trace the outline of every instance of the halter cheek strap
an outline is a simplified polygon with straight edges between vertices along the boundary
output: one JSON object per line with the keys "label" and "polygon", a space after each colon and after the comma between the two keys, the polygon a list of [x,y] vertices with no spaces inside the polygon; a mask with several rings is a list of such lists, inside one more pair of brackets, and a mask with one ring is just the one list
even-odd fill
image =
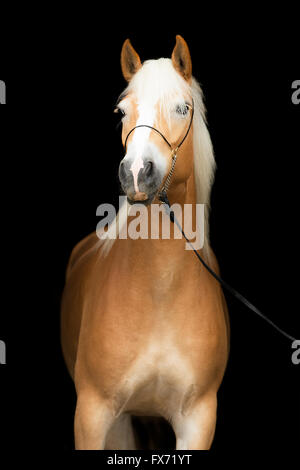
{"label": "halter cheek strap", "polygon": [[160,135],[169,147],[171,149],[171,153],[172,161],[171,168],[167,176],[164,184],[159,193],[159,199],[162,200],[164,199],[168,190],[175,167],[177,157],[177,153],[179,149],[187,137],[191,128],[192,123],[194,114],[194,101],[192,100],[191,116],[188,128],[183,138],[177,147],[172,148],[172,146],[163,134],[157,129],[151,126],[144,124],[133,127],[128,133],[125,140],[124,147],[126,154],[127,148],[127,142],[129,137],[134,130],[138,128],[144,127],[152,129]]}

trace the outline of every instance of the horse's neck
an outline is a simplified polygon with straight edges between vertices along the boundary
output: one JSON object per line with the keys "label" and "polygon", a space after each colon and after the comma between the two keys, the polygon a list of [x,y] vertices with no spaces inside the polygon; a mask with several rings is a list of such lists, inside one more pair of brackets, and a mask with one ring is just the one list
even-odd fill
{"label": "horse's neck", "polygon": [[[193,265],[193,257],[189,256],[190,252],[185,249],[186,243],[185,238],[175,239],[172,235],[169,239],[143,239],[133,240],[129,238],[126,241],[126,249],[123,244],[122,255],[123,262],[127,267],[131,276],[136,276],[138,278],[142,274],[147,277],[149,282],[157,283],[157,281],[163,283],[166,278],[166,287],[170,287],[171,279],[175,279],[186,275],[186,270],[190,268],[191,258]],[[175,190],[169,189],[168,196],[171,205],[175,203],[181,205],[182,209],[182,214],[184,214],[184,204],[196,204],[196,197],[194,177],[193,172],[188,180],[180,185]]]}

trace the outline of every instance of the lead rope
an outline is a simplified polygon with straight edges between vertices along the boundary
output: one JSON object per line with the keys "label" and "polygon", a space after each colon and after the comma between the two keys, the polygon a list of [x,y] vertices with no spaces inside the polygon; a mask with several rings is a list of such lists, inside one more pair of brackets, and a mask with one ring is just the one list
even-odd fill
{"label": "lead rope", "polygon": [[229,292],[248,308],[259,316],[272,326],[276,330],[291,341],[295,341],[296,339],[277,326],[276,324],[267,317],[249,301],[242,295],[216,274],[208,265],[199,254],[185,234],[180,224],[175,216],[174,211],[171,210],[170,205],[165,188],[160,192],[159,197],[160,201],[163,202],[164,207],[166,212],[169,216],[171,221],[176,224],[179,229],[187,242],[190,246],[198,259],[212,276]]}
{"label": "lead rope", "polygon": [[277,326],[276,324],[267,317],[242,295],[216,274],[206,263],[199,254],[185,234],[174,213],[171,209],[167,194],[175,167],[178,150],[185,140],[191,128],[194,114],[194,102],[192,99],[192,106],[190,122],[186,133],[178,146],[174,149],[162,133],[154,127],[147,125],[140,125],[136,126],[130,130],[126,137],[124,145],[125,153],[127,149],[127,142],[130,135],[136,128],[146,127],[151,129],[158,133],[172,150],[171,154],[172,160],[171,168],[166,179],[162,189],[158,192],[157,197],[163,204],[166,212],[169,216],[171,221],[175,223],[199,260],[211,275],[229,292],[248,308],[262,318],[280,333],[291,341],[295,341],[296,339]]}

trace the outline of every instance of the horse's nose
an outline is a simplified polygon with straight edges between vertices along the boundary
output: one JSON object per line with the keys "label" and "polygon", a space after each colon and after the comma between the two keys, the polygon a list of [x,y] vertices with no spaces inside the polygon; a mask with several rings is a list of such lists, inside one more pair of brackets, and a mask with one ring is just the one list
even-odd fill
{"label": "horse's nose", "polygon": [[152,160],[149,159],[143,160],[143,166],[141,165],[137,172],[132,162],[124,159],[120,162],[119,169],[119,178],[122,185],[126,186],[131,183],[132,183],[135,178],[135,187],[136,191],[139,183],[147,184],[147,182],[151,182],[151,180],[155,172],[155,166]]}
{"label": "horse's nose", "polygon": [[143,159],[133,160],[133,161],[125,158],[120,162],[119,171],[119,177],[122,188],[131,200],[138,201],[145,201],[156,192],[157,186],[160,182],[158,176],[158,172],[153,159],[144,157]]}

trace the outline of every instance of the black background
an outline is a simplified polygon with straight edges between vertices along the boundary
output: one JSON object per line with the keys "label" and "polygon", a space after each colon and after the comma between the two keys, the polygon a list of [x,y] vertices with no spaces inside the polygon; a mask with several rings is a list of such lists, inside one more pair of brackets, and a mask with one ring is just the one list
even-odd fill
{"label": "black background", "polygon": [[[66,264],[72,247],[84,236],[94,230],[97,222],[96,207],[103,202],[116,203],[119,192],[117,172],[122,150],[113,109],[118,96],[126,84],[121,75],[119,60],[122,43],[128,36],[143,60],[170,56],[175,43],[175,34],[182,34],[189,45],[193,62],[193,75],[201,82],[208,112],[208,122],[218,167],[212,193],[211,242],[220,263],[222,277],[248,298],[280,326],[294,336],[299,337],[298,276],[298,172],[300,108],[291,103],[291,84],[297,78],[295,41],[285,35],[285,41],[277,28],[257,22],[246,28],[243,21],[218,31],[212,28],[204,34],[192,26],[138,30],[124,27],[120,29],[111,21],[105,35],[90,17],[90,23],[68,24],[67,32],[58,38],[56,29],[40,44],[38,34],[12,43],[11,50],[1,59],[0,78],[7,82],[7,106],[1,108],[2,182],[3,251],[2,258],[5,271],[0,337],[7,345],[7,366],[0,366],[0,396],[2,443],[4,449],[20,447],[51,452],[69,452],[73,447],[73,417],[76,398],[61,355],[59,333],[59,308]],[[299,367],[291,363],[291,343],[231,297],[227,296],[231,321],[231,354],[225,377],[220,390],[217,428],[213,448],[214,452],[237,449],[284,450],[290,453],[299,443]]]}

